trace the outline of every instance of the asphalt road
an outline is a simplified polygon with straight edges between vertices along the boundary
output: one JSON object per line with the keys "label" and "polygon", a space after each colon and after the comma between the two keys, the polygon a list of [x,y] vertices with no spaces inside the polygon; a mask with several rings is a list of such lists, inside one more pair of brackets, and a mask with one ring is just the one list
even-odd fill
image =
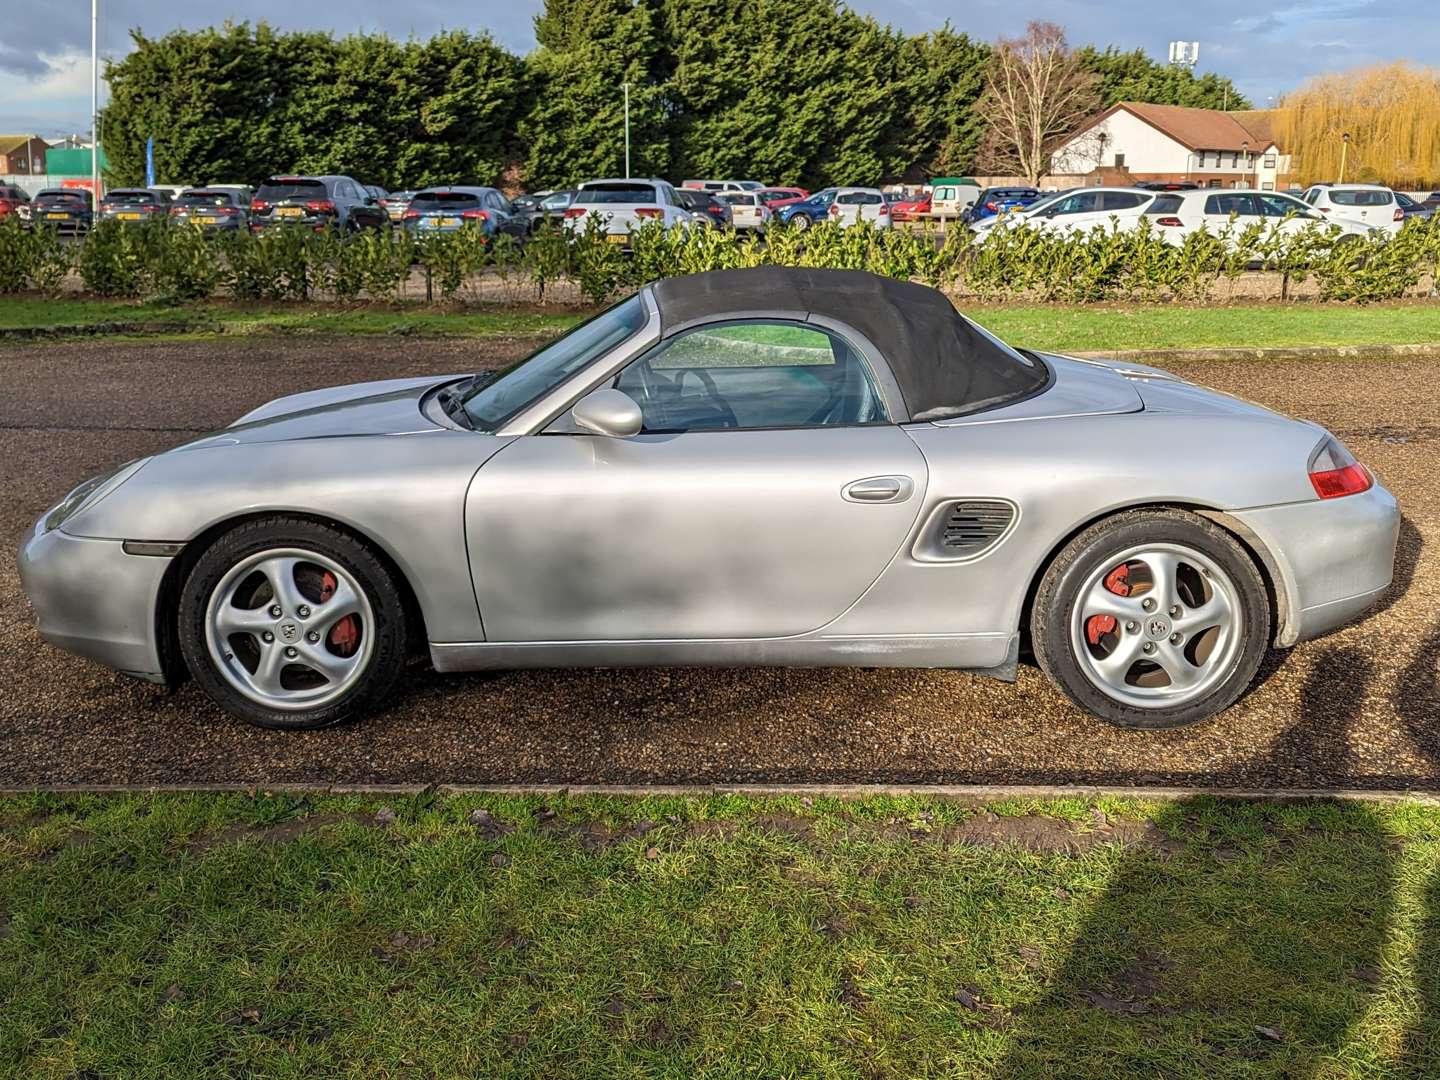
{"label": "asphalt road", "polygon": [[[1357,626],[1270,658],[1255,689],[1221,718],[1177,732],[1135,733],[1114,729],[1071,708],[1035,668],[1025,668],[1014,686],[949,671],[689,670],[544,672],[441,677],[418,667],[382,712],[356,724],[316,733],[264,733],[228,718],[190,684],[172,692],[127,679],[45,645],[36,634],[11,558],[0,559],[0,785],[84,783],[779,782],[1216,784],[1225,786],[1440,788],[1440,500],[1435,479],[1440,433],[1440,353],[1434,357],[1379,361],[1225,362],[1176,366],[1186,376],[1332,427],[1398,494],[1405,516],[1396,586],[1378,610]],[[406,374],[468,370],[509,360],[525,342],[253,339],[130,344],[87,342],[0,348],[0,541],[12,551],[31,522],[73,484],[101,469],[218,427],[268,398],[313,387]]]}

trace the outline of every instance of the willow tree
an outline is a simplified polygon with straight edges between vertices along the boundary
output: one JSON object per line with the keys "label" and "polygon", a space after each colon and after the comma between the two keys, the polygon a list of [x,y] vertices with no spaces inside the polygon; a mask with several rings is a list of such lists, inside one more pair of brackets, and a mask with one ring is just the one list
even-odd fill
{"label": "willow tree", "polygon": [[1360,182],[1385,182],[1401,187],[1423,187],[1440,180],[1440,71],[1400,62],[1317,77],[1284,99],[1275,117],[1275,139],[1291,159],[1291,176],[1302,183],[1339,180],[1342,154],[1345,159],[1344,180]]}

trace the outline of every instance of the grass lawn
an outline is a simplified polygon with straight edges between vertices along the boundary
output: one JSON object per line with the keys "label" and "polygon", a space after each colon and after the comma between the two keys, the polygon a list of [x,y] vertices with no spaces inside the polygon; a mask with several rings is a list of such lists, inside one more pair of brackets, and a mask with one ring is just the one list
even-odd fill
{"label": "grass lawn", "polygon": [[7,1076],[960,1077],[1372,1077],[1440,1075],[1440,809],[1415,804],[1065,801],[968,808],[946,802],[474,796],[377,801],[346,797],[37,795],[0,800],[0,1073]]}
{"label": "grass lawn", "polygon": [[[1269,347],[1440,343],[1440,303],[1412,302],[1377,305],[1262,304],[1197,307],[1174,305],[986,305],[961,302],[962,308],[999,336],[1028,348],[1082,351],[1189,348],[1214,346]],[[323,304],[194,304],[180,307],[75,298],[50,299],[29,296],[0,298],[0,331],[91,327],[101,324],[133,324],[148,333],[167,332],[189,335],[267,333],[506,335],[555,334],[585,316],[572,310],[508,312],[481,308],[445,309],[412,304],[343,307]]]}

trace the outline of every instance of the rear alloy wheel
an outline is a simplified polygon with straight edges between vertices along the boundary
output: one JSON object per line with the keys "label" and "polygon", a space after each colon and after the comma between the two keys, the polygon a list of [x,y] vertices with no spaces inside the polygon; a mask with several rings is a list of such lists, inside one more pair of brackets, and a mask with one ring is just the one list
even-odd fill
{"label": "rear alloy wheel", "polygon": [[1048,569],[1037,594],[1031,623],[1035,655],[1043,670],[1081,707],[1115,724],[1136,728],[1170,728],[1206,719],[1230,705],[1249,687],[1266,649],[1270,631],[1270,611],[1264,583],[1248,553],[1233,537],[1209,521],[1182,511],[1127,512],[1086,530],[1066,547]]}
{"label": "rear alloy wheel", "polygon": [[391,688],[404,662],[405,608],[390,571],[368,548],[340,530],[304,520],[272,518],[239,526],[212,545],[198,560],[181,592],[180,641],[188,666],[207,693],[228,711],[260,727],[311,728],[331,725],[367,709]]}

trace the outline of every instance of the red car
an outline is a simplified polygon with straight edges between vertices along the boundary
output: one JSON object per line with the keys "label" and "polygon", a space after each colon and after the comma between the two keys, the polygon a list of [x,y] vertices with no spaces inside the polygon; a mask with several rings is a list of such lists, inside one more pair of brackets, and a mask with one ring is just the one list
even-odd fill
{"label": "red car", "polygon": [[0,184],[0,220],[15,212],[22,206],[28,206],[30,200],[24,191],[17,186],[13,185]]}
{"label": "red car", "polygon": [[764,205],[774,212],[785,206],[798,202],[808,197],[809,192],[804,189],[796,187],[766,187],[755,192],[760,198]]}
{"label": "red car", "polygon": [[918,220],[928,215],[931,209],[931,195],[927,193],[920,196],[899,200],[892,203],[890,209],[892,222],[910,222]]}

